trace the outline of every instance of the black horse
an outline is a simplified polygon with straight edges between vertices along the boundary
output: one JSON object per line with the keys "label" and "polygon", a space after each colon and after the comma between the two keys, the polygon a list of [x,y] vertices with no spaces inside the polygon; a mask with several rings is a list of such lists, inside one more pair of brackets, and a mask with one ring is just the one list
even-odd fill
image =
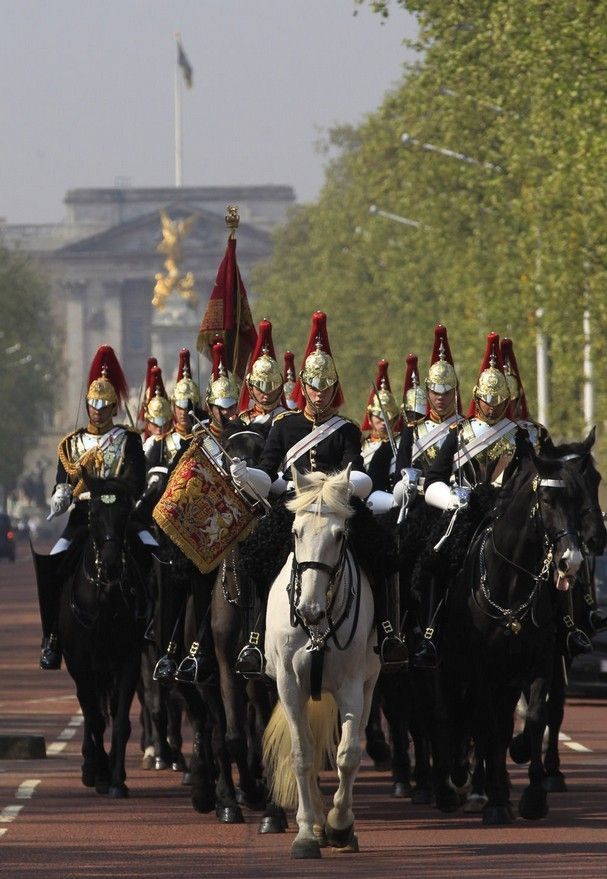
{"label": "black horse", "polygon": [[[449,595],[447,610],[445,674],[450,678],[447,690],[457,697],[452,700],[457,740],[471,730],[485,760],[487,801],[483,814],[484,824],[504,824],[513,821],[505,753],[512,737],[514,711],[522,689],[529,688],[530,698],[525,730],[530,752],[529,783],[519,803],[519,813],[526,819],[539,819],[548,813],[541,752],[546,719],[545,704],[551,678],[555,645],[554,605],[556,583],[563,587],[575,576],[581,560],[574,513],[581,508],[582,489],[578,476],[560,462],[537,458],[528,444],[521,444],[505,475],[505,481],[489,520],[474,538],[462,571]],[[462,717],[461,706],[468,705],[468,717]]]}
{"label": "black horse", "polygon": [[[125,767],[125,752],[131,729],[129,714],[139,675],[140,660],[148,610],[145,586],[145,560],[133,518],[134,502],[123,481],[112,479],[97,479],[84,475],[90,493],[88,533],[84,541],[75,540],[64,559],[58,626],[58,634],[68,671],[75,683],[77,696],[84,718],[82,781],[85,786],[94,787],[98,793],[120,798],[128,796]],[[109,756],[104,747],[105,725],[111,718],[111,746]]]}

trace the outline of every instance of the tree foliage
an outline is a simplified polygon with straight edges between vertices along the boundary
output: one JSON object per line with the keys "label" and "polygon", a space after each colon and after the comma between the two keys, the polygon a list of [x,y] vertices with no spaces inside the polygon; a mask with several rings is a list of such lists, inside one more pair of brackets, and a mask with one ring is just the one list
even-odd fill
{"label": "tree foliage", "polygon": [[52,413],[55,381],[57,369],[52,316],[45,285],[26,257],[0,247],[0,311],[2,318],[0,325],[0,397],[2,412],[0,423],[0,487],[7,491],[13,488],[21,473],[26,453],[37,443],[44,421]]}
{"label": "tree foliage", "polygon": [[[257,272],[263,312],[274,319],[279,335],[300,351],[306,339],[311,311],[318,307],[328,311],[330,335],[346,392],[349,415],[360,418],[378,357],[391,359],[393,384],[400,385],[406,354],[414,349],[427,364],[435,322],[447,324],[465,400],[470,396],[490,329],[512,337],[531,405],[535,398],[535,343],[538,330],[548,337],[550,358],[549,425],[555,437],[578,437],[583,430],[582,393],[583,312],[586,307],[591,320],[597,421],[607,418],[604,360],[607,331],[605,194],[607,110],[604,94],[607,34],[603,3],[562,0],[395,0],[419,18],[419,62],[405,70],[403,80],[356,130],[341,128],[333,144],[342,148],[327,166],[326,181],[317,202],[296,209],[287,227],[277,231],[274,257]],[[368,213],[371,205],[423,224],[416,229]],[[423,144],[455,151],[475,161],[457,160]],[[390,0],[369,4],[387,18]],[[404,132],[411,136],[408,146],[400,140]]]}

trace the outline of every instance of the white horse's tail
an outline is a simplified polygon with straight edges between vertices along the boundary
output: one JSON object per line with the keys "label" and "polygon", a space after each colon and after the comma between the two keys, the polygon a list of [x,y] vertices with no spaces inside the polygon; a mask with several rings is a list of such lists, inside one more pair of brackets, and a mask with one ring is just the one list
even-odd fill
{"label": "white horse's tail", "polygon": [[[291,737],[285,710],[282,703],[278,701],[263,735],[263,760],[270,786],[270,794],[273,801],[285,808],[296,808],[298,804],[298,794],[295,776],[292,768]],[[309,700],[307,710],[314,746],[312,773],[314,777],[325,767],[327,760],[334,766],[339,738],[339,721],[337,705],[331,694],[323,692],[320,701]]]}

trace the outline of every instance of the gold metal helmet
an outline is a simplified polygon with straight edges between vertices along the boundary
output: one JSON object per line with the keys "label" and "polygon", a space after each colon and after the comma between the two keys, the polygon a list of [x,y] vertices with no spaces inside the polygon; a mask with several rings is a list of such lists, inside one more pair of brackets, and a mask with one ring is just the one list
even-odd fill
{"label": "gold metal helmet", "polygon": [[283,386],[283,377],[278,364],[276,360],[270,356],[268,349],[266,347],[260,357],[256,359],[251,368],[251,370],[246,377],[247,384],[251,387],[255,387],[263,393],[270,393],[277,390]]}
{"label": "gold metal helmet", "polygon": [[144,411],[145,420],[159,427],[162,427],[170,422],[172,418],[172,411],[170,402],[162,393],[160,387],[157,386],[155,392],[146,405]]}
{"label": "gold metal helmet", "polygon": [[185,409],[190,405],[200,403],[200,391],[197,385],[190,376],[188,371],[184,369],[182,378],[176,383],[171,396],[171,400],[177,407]]}
{"label": "gold metal helmet", "polygon": [[384,412],[387,418],[391,421],[399,415],[399,408],[391,391],[387,388],[385,379],[379,389],[378,393],[374,393],[370,403],[367,407],[367,411],[370,415],[374,415],[381,418]]}
{"label": "gold metal helmet", "polygon": [[473,392],[474,397],[487,403],[494,406],[509,400],[511,396],[508,382],[504,373],[498,366],[498,361],[493,353],[489,360],[489,366],[480,373],[478,380]]}
{"label": "gold metal helmet", "polygon": [[332,387],[338,383],[338,376],[333,359],[330,354],[323,350],[320,338],[316,340],[316,348],[306,359],[302,370],[300,374],[301,381],[305,384],[319,391]]}
{"label": "gold metal helmet", "polygon": [[88,405],[97,410],[104,408],[105,406],[117,404],[117,395],[114,387],[107,377],[105,375],[92,381],[88,389],[86,397],[86,401]]}
{"label": "gold metal helmet", "polygon": [[420,415],[425,415],[427,408],[427,398],[424,389],[418,385],[417,376],[413,373],[412,380],[412,385],[406,393],[403,403],[403,409],[407,412],[414,412]]}
{"label": "gold metal helmet", "polygon": [[453,366],[448,360],[443,342],[441,341],[439,349],[438,358],[430,367],[425,383],[427,391],[432,391],[436,393],[443,394],[457,388],[458,384],[458,380]]}
{"label": "gold metal helmet", "polygon": [[226,371],[222,364],[219,366],[219,376],[215,379],[211,376],[207,389],[206,396],[206,402],[207,406],[217,406],[223,409],[229,409],[238,402],[239,394],[239,390],[238,385],[233,375]]}
{"label": "gold metal helmet", "polygon": [[511,401],[516,401],[520,395],[520,391],[519,382],[516,375],[515,375],[508,369],[505,370],[505,375],[510,395]]}

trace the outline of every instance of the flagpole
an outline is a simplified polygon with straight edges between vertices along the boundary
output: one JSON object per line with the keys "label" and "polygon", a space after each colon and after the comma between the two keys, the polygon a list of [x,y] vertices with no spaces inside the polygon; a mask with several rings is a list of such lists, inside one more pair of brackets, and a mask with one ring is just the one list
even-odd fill
{"label": "flagpole", "polygon": [[[174,121],[175,129],[175,187],[182,187],[183,183],[182,168],[182,94],[181,78],[178,61],[175,66],[174,105],[175,117]],[[176,40],[179,41],[180,34],[176,32]]]}

